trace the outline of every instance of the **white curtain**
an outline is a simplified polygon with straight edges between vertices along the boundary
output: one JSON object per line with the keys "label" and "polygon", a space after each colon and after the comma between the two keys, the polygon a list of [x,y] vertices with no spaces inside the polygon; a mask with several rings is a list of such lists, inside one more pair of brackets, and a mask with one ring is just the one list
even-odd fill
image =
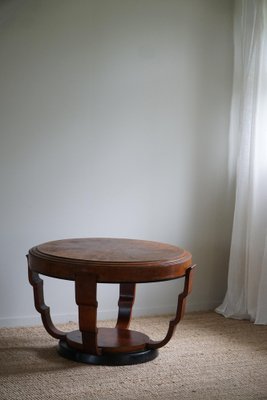
{"label": "white curtain", "polygon": [[227,292],[223,304],[215,310],[227,317],[242,319],[249,319],[258,324],[267,324],[267,42],[267,0],[236,0],[235,5],[234,36],[234,75],[230,133],[230,167],[236,172],[236,192],[234,217],[230,255]]}

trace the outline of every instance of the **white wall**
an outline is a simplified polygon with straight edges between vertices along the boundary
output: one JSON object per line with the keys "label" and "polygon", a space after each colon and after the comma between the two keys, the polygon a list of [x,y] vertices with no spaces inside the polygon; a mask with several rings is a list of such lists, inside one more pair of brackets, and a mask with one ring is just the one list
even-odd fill
{"label": "white wall", "polygon": [[[0,3],[0,163],[1,189],[0,226],[1,242],[0,265],[0,325],[16,325],[41,322],[33,306],[32,290],[28,283],[25,255],[30,247],[43,242],[62,238],[91,236],[126,237],[162,241],[182,246],[190,250],[199,265],[188,309],[210,309],[222,300],[225,291],[232,209],[227,202],[227,144],[232,77],[232,1],[209,0],[14,0]],[[137,293],[136,314],[164,313],[172,311],[176,301],[177,281],[159,284],[140,285]],[[46,295],[56,321],[69,320],[76,312],[72,282],[56,281],[46,278]],[[117,287],[105,285],[99,287],[100,318],[115,316]]]}

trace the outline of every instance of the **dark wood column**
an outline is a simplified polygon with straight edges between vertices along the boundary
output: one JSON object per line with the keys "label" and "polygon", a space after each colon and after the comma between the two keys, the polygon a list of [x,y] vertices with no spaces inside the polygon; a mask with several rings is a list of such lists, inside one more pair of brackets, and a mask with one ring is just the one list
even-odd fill
{"label": "dark wood column", "polygon": [[118,317],[116,327],[119,328],[126,329],[129,327],[131,319],[132,312],[132,308],[134,303],[135,297],[135,290],[136,286],[135,283],[121,283],[120,286],[120,295],[118,303],[119,309],[118,313]]}
{"label": "dark wood column", "polygon": [[75,283],[76,297],[76,302],[78,306],[79,312],[79,328],[82,335],[83,349],[87,352],[91,354],[99,355],[100,351],[97,344],[97,309],[98,305],[97,300],[97,276],[84,273],[80,273],[76,275]]}

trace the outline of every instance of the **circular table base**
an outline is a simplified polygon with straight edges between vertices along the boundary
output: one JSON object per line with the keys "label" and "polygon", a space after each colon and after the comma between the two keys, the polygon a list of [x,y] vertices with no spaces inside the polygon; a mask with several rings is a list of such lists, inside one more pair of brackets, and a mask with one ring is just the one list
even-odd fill
{"label": "circular table base", "polygon": [[64,340],[60,340],[58,346],[58,353],[62,356],[69,359],[77,362],[81,362],[89,364],[100,365],[127,365],[143,363],[150,361],[154,359],[158,356],[158,350],[154,349],[140,351],[136,352],[128,353],[107,353],[100,355],[94,355],[83,352],[70,347]]}

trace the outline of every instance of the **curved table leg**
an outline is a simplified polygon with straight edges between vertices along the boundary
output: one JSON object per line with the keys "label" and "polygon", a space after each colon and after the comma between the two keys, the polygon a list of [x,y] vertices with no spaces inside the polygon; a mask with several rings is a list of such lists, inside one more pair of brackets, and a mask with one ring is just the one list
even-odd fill
{"label": "curved table leg", "polygon": [[117,321],[116,328],[127,329],[128,329],[131,320],[132,310],[135,298],[135,292],[136,284],[134,283],[121,283],[120,286],[120,295],[118,303],[119,308]]}
{"label": "curved table leg", "polygon": [[184,290],[183,291],[178,297],[178,302],[177,306],[176,315],[174,319],[169,322],[169,328],[167,333],[164,339],[160,341],[156,341],[150,340],[147,344],[146,348],[149,349],[157,349],[167,344],[173,335],[175,331],[175,328],[182,318],[184,314],[186,302],[186,298],[189,293],[191,292],[192,288],[192,277],[193,273],[192,272],[195,265],[191,267],[190,267],[186,270],[184,286]]}
{"label": "curved table leg", "polygon": [[40,278],[38,273],[33,271],[28,266],[28,270],[29,282],[33,286],[34,296],[35,307],[37,311],[41,314],[42,321],[45,328],[48,333],[54,338],[64,340],[66,336],[66,333],[57,329],[52,322],[50,312],[50,308],[46,305],[44,301],[43,286],[43,280]]}

